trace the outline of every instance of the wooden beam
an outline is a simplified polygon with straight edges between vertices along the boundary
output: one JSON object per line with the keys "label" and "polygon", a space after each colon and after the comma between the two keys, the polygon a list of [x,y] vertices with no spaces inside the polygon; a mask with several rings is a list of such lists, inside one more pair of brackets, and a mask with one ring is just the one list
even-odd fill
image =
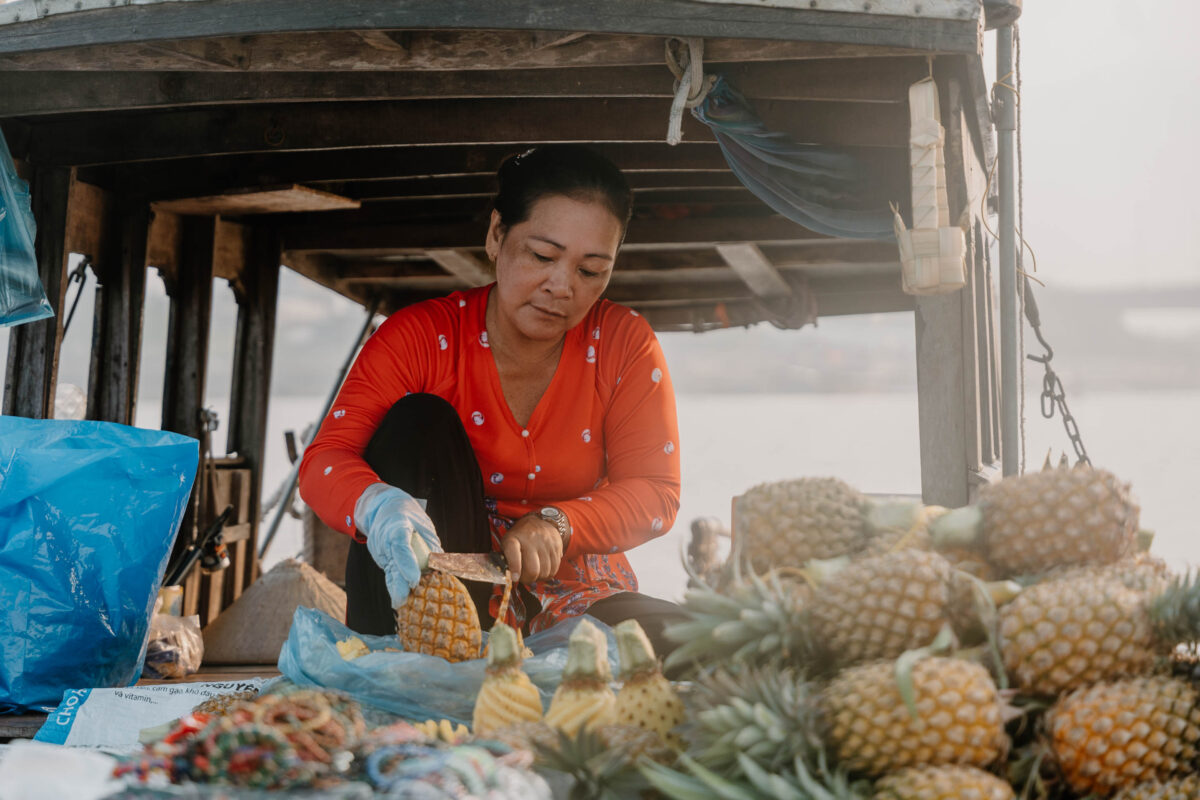
{"label": "wooden beam", "polygon": [[[388,36],[401,48],[385,47],[380,52],[399,61],[413,30],[434,29],[549,31],[636,34],[653,36],[738,37],[755,39],[814,42],[861,47],[896,47],[949,52],[980,52],[982,33],[978,19],[943,20],[743,5],[715,5],[675,0],[611,0],[599,5],[547,0],[481,5],[474,0],[341,0],[335,7],[322,0],[213,0],[197,5],[158,3],[133,7],[103,8],[39,20],[32,2],[14,4],[0,18],[6,29],[0,40],[0,55],[131,42],[150,43],[200,37],[243,37],[265,34],[311,31],[401,30]],[[211,64],[233,69],[250,64],[244,47],[230,57],[218,51],[197,50],[198,57]],[[568,40],[561,48],[547,47],[544,32],[521,50],[533,53],[543,49],[570,52],[581,40]]]}
{"label": "wooden beam", "polygon": [[[517,146],[534,141],[617,142],[662,142],[669,106],[660,99],[569,99],[531,98],[363,103],[294,104],[190,110],[131,119],[121,114],[104,115],[81,126],[76,118],[45,120],[35,124],[29,159],[42,163],[80,165],[255,152],[336,149],[401,145],[504,143]],[[764,101],[755,109],[769,129],[786,132],[800,143],[879,147],[907,147],[907,112],[903,105],[806,101]],[[688,141],[712,141],[710,129],[689,115],[684,115],[683,134]]]}
{"label": "wooden beam", "polygon": [[435,249],[426,252],[429,257],[451,275],[470,286],[484,286],[496,279],[492,268],[478,259],[470,253],[460,250]]}
{"label": "wooden beam", "polygon": [[53,317],[23,324],[11,330],[6,365],[3,410],[4,414],[44,419],[52,417],[60,349],[63,333],[62,327],[68,251],[65,245],[71,210],[69,201],[74,170],[39,166],[34,175],[31,200],[37,226],[35,244],[39,275],[48,300],[55,313]]}
{"label": "wooden beam", "polygon": [[[192,71],[259,72],[476,71],[533,69],[543,72],[553,69],[599,67],[664,66],[662,38],[587,33],[559,46],[540,46],[547,32],[523,32],[484,30],[446,31],[390,30],[386,31],[323,31],[239,37],[215,37],[175,39],[158,43],[132,42],[0,55],[0,68],[15,71],[135,71],[179,73]],[[827,42],[737,39],[706,37],[706,64],[923,56],[929,51],[903,47],[881,47]]]}
{"label": "wooden beam", "polygon": [[296,184],[283,186],[260,186],[230,190],[219,194],[159,201],[154,204],[156,209],[178,214],[235,216],[278,213],[313,212],[359,208],[360,202],[339,195]]}
{"label": "wooden beam", "polygon": [[[86,72],[64,70],[0,72],[0,95],[7,96],[3,114],[18,117],[98,111],[261,103],[516,97],[673,97],[673,76],[663,63],[643,66],[441,71],[333,72],[238,72],[120,71]],[[839,59],[779,62],[709,64],[710,71],[721,74],[745,96],[754,100],[824,100],[904,103],[908,85],[928,74],[925,58],[893,57],[856,60]]]}
{"label": "wooden beam", "polygon": [[146,275],[146,251],[149,222],[149,209],[145,202],[120,197],[116,202],[116,211],[109,220],[108,246],[95,257],[92,265],[98,276],[93,332],[92,358],[88,389],[88,418],[133,425],[136,406]]}
{"label": "wooden beam", "polygon": [[[228,189],[257,184],[291,182],[316,185],[332,181],[382,180],[417,176],[432,178],[471,175],[494,175],[504,158],[520,151],[514,145],[455,145],[439,147],[401,146],[368,149],[246,154],[221,157],[196,157],[81,168],[80,179],[122,192],[135,192],[152,199],[160,199],[212,194]],[[674,147],[656,143],[604,143],[592,146],[626,171],[725,170],[729,168],[715,143],[684,142]],[[907,165],[907,156],[900,156],[900,161]]]}
{"label": "wooden beam", "polygon": [[113,230],[109,220],[112,215],[111,208],[113,200],[109,192],[99,187],[75,179],[71,185],[70,205],[71,211],[68,221],[65,247],[68,253],[78,253],[95,258],[107,248],[106,238]]}
{"label": "wooden beam", "polygon": [[751,243],[737,243],[735,244],[718,244],[715,248],[721,257],[755,295],[761,298],[786,297],[792,295],[792,288],[757,246]]}
{"label": "wooden beam", "polygon": [[[480,246],[486,233],[487,221],[483,219],[462,223],[426,223],[378,222],[371,218],[358,223],[335,212],[318,221],[301,214],[281,225],[284,250],[289,251],[319,251],[350,252],[363,249],[460,249]],[[813,232],[780,216],[760,217],[719,217],[666,220],[632,220],[627,231],[626,245],[674,243],[715,245],[724,242],[792,242],[828,239],[824,235]]]}
{"label": "wooden beam", "polygon": [[179,215],[166,212],[155,212],[151,209],[151,221],[148,236],[146,260],[147,265],[159,269],[168,285],[173,281],[178,265],[182,219]]}

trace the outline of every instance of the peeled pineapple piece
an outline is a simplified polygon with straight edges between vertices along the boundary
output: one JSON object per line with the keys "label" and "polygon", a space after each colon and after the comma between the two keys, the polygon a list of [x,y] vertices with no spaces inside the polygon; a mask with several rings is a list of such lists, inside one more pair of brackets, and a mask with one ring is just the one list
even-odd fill
{"label": "peeled pineapple piece", "polygon": [[664,677],[650,641],[637,621],[630,619],[619,623],[615,629],[620,660],[623,685],[616,697],[616,714],[618,722],[656,733],[674,747],[682,749],[683,741],[672,730],[683,722],[685,714],[684,705],[670,682]]}
{"label": "peeled pineapple piece", "polygon": [[567,663],[563,673],[563,679],[555,693],[545,719],[547,723],[573,737],[584,727],[590,728],[616,723],[616,697],[609,685],[612,676],[607,657],[607,641],[603,633],[586,620],[581,620],[569,637]]}
{"label": "peeled pineapple piece", "polygon": [[513,628],[498,621],[491,631],[489,639],[487,674],[476,700],[473,718],[473,726],[476,736],[487,737],[514,723],[540,721],[543,715],[541,700],[538,689],[521,669],[522,651],[519,635]]}

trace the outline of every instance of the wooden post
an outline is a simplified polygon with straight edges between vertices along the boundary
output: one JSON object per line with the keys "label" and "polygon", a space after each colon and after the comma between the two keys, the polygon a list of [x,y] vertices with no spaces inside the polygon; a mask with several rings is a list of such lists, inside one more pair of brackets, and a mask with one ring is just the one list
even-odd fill
{"label": "wooden post", "polygon": [[135,411],[146,278],[146,249],[150,217],[149,206],[143,201],[121,197],[108,221],[110,228],[101,253],[92,263],[100,279],[96,298],[92,361],[88,390],[88,418],[132,425]]}
{"label": "wooden post", "polygon": [[[177,270],[167,285],[170,303],[166,360],[163,393],[162,428],[202,440],[203,434],[202,412],[204,397],[211,308],[215,219],[210,217],[182,217],[176,262]],[[200,471],[197,476],[172,556],[176,556],[193,542],[196,533],[197,507],[203,476],[203,452]],[[184,584],[184,615],[197,614],[199,570],[194,570]]]}
{"label": "wooden post", "polygon": [[256,226],[251,229],[251,238],[241,283],[245,291],[235,293],[239,308],[235,343],[234,370],[231,391],[230,423],[227,448],[230,453],[237,452],[250,471],[249,500],[251,530],[249,538],[236,543],[232,561],[237,569],[233,580],[226,580],[226,603],[232,602],[258,575],[257,536],[260,517],[267,414],[271,378],[281,254],[279,235],[273,228]]}
{"label": "wooden post", "polygon": [[990,446],[992,396],[994,392],[992,355],[985,335],[987,313],[992,303],[988,284],[980,281],[982,257],[981,242],[973,233],[986,180],[965,114],[968,97],[958,68],[937,70],[946,145],[947,191],[951,222],[965,226],[970,244],[965,288],[953,294],[917,297],[915,318],[917,349],[918,404],[921,451],[922,493],[925,503],[956,507],[969,503],[977,486],[989,480],[994,452]]}
{"label": "wooden post", "polygon": [[13,329],[10,339],[5,378],[3,409],[4,414],[44,419],[52,417],[59,356],[63,333],[63,313],[67,260],[66,236],[70,212],[69,196],[74,174],[73,168],[41,167],[36,170],[32,183],[32,204],[37,227],[35,246],[40,276],[47,298],[55,312],[54,317],[23,324]]}

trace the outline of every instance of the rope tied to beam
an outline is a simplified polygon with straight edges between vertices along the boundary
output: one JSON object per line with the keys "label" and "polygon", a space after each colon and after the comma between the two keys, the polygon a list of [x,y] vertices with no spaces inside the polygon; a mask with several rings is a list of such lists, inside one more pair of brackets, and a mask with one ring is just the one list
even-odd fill
{"label": "rope tied to beam", "polygon": [[716,76],[703,74],[703,58],[704,40],[698,37],[689,37],[684,39],[668,38],[665,42],[665,52],[667,65],[675,77],[674,96],[669,114],[667,144],[676,145],[682,141],[682,114],[684,109],[692,109],[700,105],[716,83]]}

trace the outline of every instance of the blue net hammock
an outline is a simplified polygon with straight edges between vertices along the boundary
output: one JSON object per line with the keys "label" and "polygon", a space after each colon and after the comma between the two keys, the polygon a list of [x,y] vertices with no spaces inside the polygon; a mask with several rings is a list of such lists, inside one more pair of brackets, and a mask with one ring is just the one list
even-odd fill
{"label": "blue net hammock", "polygon": [[743,96],[719,76],[709,92],[692,114],[711,129],[731,169],[745,186],[778,213],[815,232],[842,238],[886,240],[894,238],[891,211],[885,207],[867,209],[869,181],[861,164],[852,154],[827,146],[798,144],[785,134],[768,130]]}

